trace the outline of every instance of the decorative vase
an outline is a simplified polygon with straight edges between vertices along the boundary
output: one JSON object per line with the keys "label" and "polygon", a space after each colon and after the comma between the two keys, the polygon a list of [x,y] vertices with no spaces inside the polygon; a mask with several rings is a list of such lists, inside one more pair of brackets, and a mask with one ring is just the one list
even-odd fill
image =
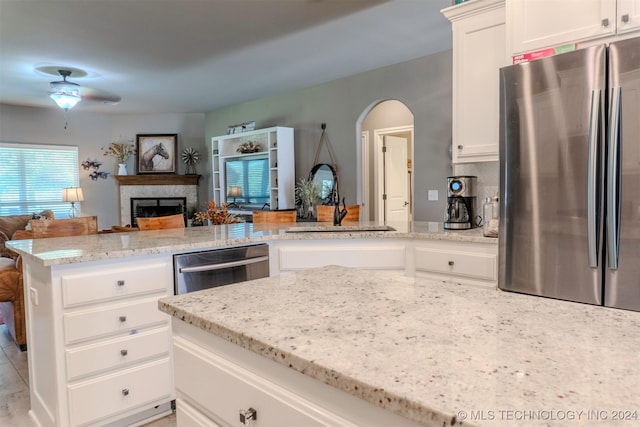
{"label": "decorative vase", "polygon": [[126,163],[122,163],[118,164],[118,175],[122,176],[123,175],[128,175],[126,167]]}
{"label": "decorative vase", "polygon": [[308,220],[312,220],[316,218],[316,213],[315,204],[311,203],[305,203],[304,205],[303,218]]}

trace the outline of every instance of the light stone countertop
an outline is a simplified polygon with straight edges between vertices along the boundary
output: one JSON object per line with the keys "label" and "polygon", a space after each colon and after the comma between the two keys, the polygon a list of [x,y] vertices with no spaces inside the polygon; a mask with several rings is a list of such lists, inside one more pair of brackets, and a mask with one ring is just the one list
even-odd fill
{"label": "light stone countertop", "polygon": [[[161,310],[186,322],[272,360],[401,415],[427,425],[554,426],[634,426],[640,423],[640,313],[396,275],[332,266],[231,285],[162,299],[158,304]],[[627,421],[612,420],[620,414],[635,418]]]}
{"label": "light stone countertop", "polygon": [[10,241],[5,244],[26,258],[46,266],[163,253],[173,253],[193,251],[236,245],[260,243],[276,240],[309,240],[332,239],[368,239],[409,238],[497,244],[497,239],[483,237],[481,228],[469,230],[453,231],[443,230],[442,223],[430,222],[387,223],[396,231],[355,231],[356,225],[363,228],[379,225],[373,222],[345,223],[343,227],[335,227],[336,231],[328,231],[325,225],[320,232],[302,232],[288,233],[287,229],[293,227],[297,230],[304,227],[313,229],[318,227],[318,223],[309,222],[290,224],[269,224],[263,225],[248,223],[139,232],[109,233],[96,235]]}

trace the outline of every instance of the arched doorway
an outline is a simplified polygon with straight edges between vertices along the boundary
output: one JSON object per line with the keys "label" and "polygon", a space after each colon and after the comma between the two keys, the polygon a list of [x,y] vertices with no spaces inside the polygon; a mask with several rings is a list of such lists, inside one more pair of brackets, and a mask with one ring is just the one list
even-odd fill
{"label": "arched doorway", "polygon": [[395,100],[386,100],[373,103],[362,114],[356,125],[356,131],[359,136],[358,158],[360,159],[359,190],[362,203],[362,219],[377,221],[399,221],[412,220],[413,214],[414,181],[413,176],[414,141],[414,115],[403,102]]}

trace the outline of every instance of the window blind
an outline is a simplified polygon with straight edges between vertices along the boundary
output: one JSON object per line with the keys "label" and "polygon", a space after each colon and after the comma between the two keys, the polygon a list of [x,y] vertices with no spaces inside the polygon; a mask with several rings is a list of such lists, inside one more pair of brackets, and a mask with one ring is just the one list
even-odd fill
{"label": "window blind", "polygon": [[70,146],[0,142],[0,215],[10,215],[36,213],[46,209],[52,210],[57,218],[64,218],[69,216],[69,203],[62,201],[62,189],[66,187],[77,187],[79,182],[78,148]]}

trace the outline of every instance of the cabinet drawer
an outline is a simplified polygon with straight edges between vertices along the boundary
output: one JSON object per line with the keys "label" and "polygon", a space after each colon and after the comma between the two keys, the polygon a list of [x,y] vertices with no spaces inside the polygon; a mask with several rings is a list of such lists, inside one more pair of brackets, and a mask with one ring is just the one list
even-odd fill
{"label": "cabinet drawer", "polygon": [[67,380],[74,380],[80,377],[99,372],[128,366],[146,359],[169,354],[171,335],[168,327],[161,328],[105,341],[73,349],[66,351],[67,375]]}
{"label": "cabinet drawer", "polygon": [[105,308],[81,311],[65,314],[63,318],[66,344],[70,344],[93,338],[120,333],[134,334],[138,328],[160,323],[168,323],[170,319],[168,315],[159,311],[157,305],[158,298],[154,297],[133,302],[109,306]]}
{"label": "cabinet drawer", "polygon": [[135,265],[128,267],[117,267],[74,274],[64,274],[61,278],[63,303],[65,307],[113,299],[131,295],[168,290],[172,281],[172,266],[166,262],[158,262],[153,264]]}
{"label": "cabinet drawer", "polygon": [[162,403],[161,400],[171,398],[173,386],[171,372],[171,363],[169,357],[161,360],[106,376],[68,386],[71,425],[77,426],[97,421],[102,418],[126,411],[147,404],[154,405]]}
{"label": "cabinet drawer", "polygon": [[496,274],[497,264],[496,255],[492,254],[487,254],[441,250],[425,248],[416,248],[415,253],[415,264],[416,270],[470,277],[488,280],[496,280]]}
{"label": "cabinet drawer", "polygon": [[176,422],[178,426],[183,427],[221,427],[220,425],[214,422],[184,400],[176,397]]}
{"label": "cabinet drawer", "polygon": [[247,370],[215,354],[203,350],[178,337],[174,337],[174,355],[176,390],[185,399],[210,412],[209,416],[221,424],[238,425],[239,411],[254,408],[257,414],[256,426],[303,426],[307,427],[333,425],[354,426],[354,424]]}

